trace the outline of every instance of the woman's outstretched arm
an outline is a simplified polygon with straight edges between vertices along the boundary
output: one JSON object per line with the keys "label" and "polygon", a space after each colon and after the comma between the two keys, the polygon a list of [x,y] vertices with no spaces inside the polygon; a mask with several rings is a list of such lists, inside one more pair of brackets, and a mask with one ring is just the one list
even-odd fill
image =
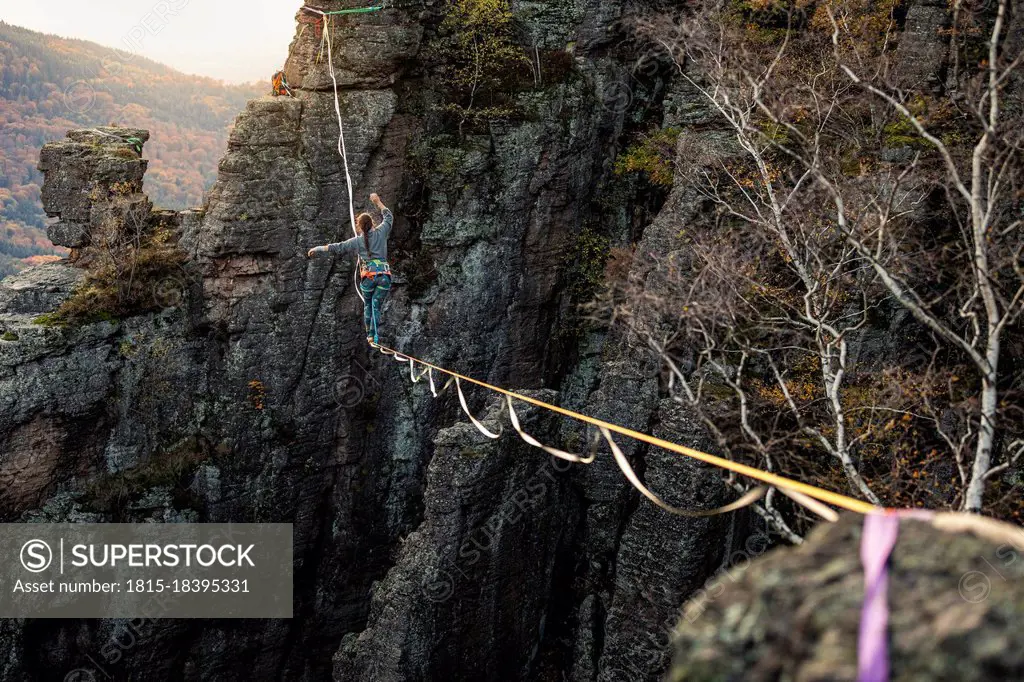
{"label": "woman's outstretched arm", "polygon": [[350,251],[354,251],[357,247],[358,238],[353,237],[344,241],[315,247],[309,250],[307,254],[308,258],[312,258],[329,253],[344,253]]}

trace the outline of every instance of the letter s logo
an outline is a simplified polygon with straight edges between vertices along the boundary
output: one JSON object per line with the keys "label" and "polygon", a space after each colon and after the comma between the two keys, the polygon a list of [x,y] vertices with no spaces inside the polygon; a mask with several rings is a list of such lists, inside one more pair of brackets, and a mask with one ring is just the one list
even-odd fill
{"label": "letter s logo", "polygon": [[25,569],[33,573],[39,573],[47,569],[50,565],[52,561],[52,550],[46,542],[38,539],[34,539],[25,543],[21,549],[20,556],[21,561]]}

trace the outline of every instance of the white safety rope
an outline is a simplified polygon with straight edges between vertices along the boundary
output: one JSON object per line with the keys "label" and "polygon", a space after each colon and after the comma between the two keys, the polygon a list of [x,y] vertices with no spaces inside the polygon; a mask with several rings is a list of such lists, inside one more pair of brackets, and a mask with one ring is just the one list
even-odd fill
{"label": "white safety rope", "polygon": [[[335,111],[339,127],[338,152],[342,159],[346,179],[349,201],[349,211],[352,230],[355,237],[359,236],[355,220],[353,185],[347,158],[347,148],[345,140],[343,119],[340,107],[339,90],[333,62],[332,42],[330,34],[330,28],[331,18],[321,11],[306,7],[306,10],[322,16],[323,20],[323,31],[321,41],[321,53],[325,42],[327,48],[329,71],[332,80]],[[365,306],[366,300],[359,285],[360,258],[357,254],[356,268],[354,272],[354,284],[356,291]]]}

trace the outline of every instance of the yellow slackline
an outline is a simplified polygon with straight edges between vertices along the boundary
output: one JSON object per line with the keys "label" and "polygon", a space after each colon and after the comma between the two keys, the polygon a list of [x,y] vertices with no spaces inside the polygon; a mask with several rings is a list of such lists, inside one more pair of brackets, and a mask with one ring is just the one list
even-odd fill
{"label": "yellow slackline", "polygon": [[415,357],[377,344],[370,345],[386,354],[406,359],[450,376],[458,380],[469,382],[486,389],[606,430],[725,469],[779,488],[784,491],[792,491],[847,510],[863,514],[887,511],[870,503],[756,468],[716,456],[583,414],[557,406],[489,384],[438,366]]}

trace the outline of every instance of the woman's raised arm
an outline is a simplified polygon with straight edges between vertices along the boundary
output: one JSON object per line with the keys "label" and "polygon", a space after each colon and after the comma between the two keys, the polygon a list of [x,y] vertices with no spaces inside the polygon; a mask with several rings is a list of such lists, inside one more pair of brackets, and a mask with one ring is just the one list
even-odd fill
{"label": "woman's raised arm", "polygon": [[382,201],[377,193],[372,193],[370,196],[370,201],[381,211],[383,218],[381,225],[377,227],[384,232],[386,238],[389,234],[393,225],[393,214]]}

